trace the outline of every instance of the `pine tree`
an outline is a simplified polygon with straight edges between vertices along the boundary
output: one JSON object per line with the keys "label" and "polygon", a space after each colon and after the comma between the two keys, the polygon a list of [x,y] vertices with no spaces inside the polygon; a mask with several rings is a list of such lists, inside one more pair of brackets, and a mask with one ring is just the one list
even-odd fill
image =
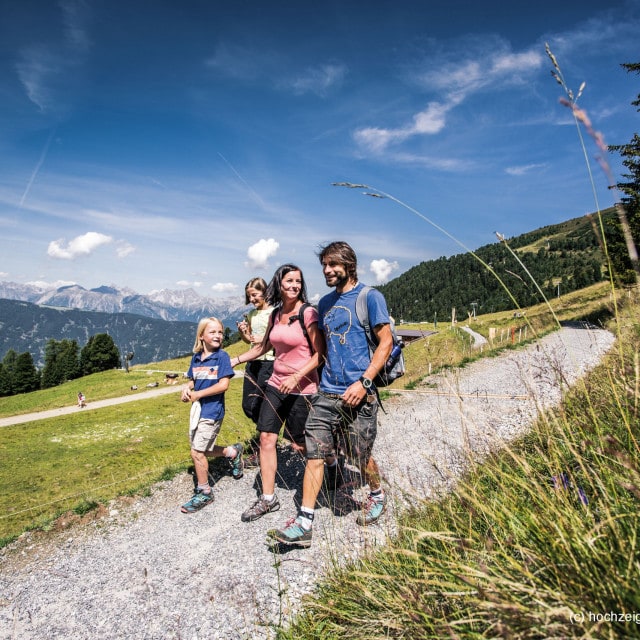
{"label": "pine tree", "polygon": [[[609,149],[620,154],[623,159],[622,163],[629,171],[622,176],[626,181],[617,183],[615,188],[622,193],[621,202],[625,211],[632,239],[637,247],[640,240],[640,136],[636,133],[628,144],[622,145],[611,145]],[[621,225],[617,221],[607,226],[605,231],[610,258],[616,274],[623,284],[632,284],[636,282],[636,272],[629,253]],[[623,67],[630,72],[640,73],[640,63],[624,63]],[[640,93],[638,98],[631,103],[640,110]]]}
{"label": "pine tree", "polygon": [[15,394],[31,392],[40,388],[40,375],[35,366],[31,355],[28,351],[19,355],[16,360],[13,383],[13,391]]}
{"label": "pine tree", "polygon": [[108,334],[99,334],[90,337],[88,342],[82,350],[80,356],[80,366],[83,375],[109,370],[120,366],[120,357],[118,349],[112,339]]}

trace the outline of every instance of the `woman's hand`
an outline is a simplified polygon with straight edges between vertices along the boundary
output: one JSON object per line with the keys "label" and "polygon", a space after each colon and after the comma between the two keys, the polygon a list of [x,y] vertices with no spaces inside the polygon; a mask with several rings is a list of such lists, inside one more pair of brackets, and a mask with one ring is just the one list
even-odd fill
{"label": "woman's hand", "polygon": [[281,384],[278,390],[282,393],[289,394],[299,390],[300,377],[296,372],[285,379]]}

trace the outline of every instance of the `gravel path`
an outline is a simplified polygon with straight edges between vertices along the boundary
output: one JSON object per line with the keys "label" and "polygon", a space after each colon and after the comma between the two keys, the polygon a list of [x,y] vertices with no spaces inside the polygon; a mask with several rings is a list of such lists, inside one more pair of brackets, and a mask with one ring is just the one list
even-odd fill
{"label": "gravel path", "polygon": [[485,358],[457,371],[430,377],[428,385],[386,401],[374,454],[384,474],[391,507],[378,524],[362,529],[355,524],[353,511],[365,494],[352,470],[351,495],[340,496],[332,506],[323,501],[317,511],[313,547],[274,554],[265,545],[265,531],[296,515],[304,464],[287,450],[280,451],[278,489],[282,509],[253,523],[241,523],[240,515],[256,496],[256,470],[249,470],[239,482],[224,474],[215,485],[216,502],[191,516],[180,513],[179,505],[192,494],[192,479],[187,473],[155,487],[151,496],[127,505],[114,501],[104,518],[54,535],[26,534],[0,554],[0,638],[33,639],[57,638],[92,639],[191,640],[273,638],[273,625],[286,621],[295,613],[302,595],[311,591],[323,572],[342,562],[385,543],[387,535],[394,533],[395,513],[408,504],[433,496],[435,491],[451,485],[464,469],[468,454],[479,455],[525,432],[539,410],[559,402],[561,389],[598,363],[613,343],[613,336],[606,331],[570,325],[522,350],[508,351],[496,358]]}

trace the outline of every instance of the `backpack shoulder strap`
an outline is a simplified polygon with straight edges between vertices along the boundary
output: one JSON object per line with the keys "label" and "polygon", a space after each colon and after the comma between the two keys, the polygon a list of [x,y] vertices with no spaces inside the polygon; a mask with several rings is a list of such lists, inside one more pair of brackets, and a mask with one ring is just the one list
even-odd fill
{"label": "backpack shoulder strap", "polygon": [[367,300],[368,292],[373,288],[370,286],[365,284],[359,293],[356,302],[356,315],[361,325],[363,326],[367,340],[372,347],[375,343],[371,330],[368,311]]}
{"label": "backpack shoulder strap", "polygon": [[307,308],[312,305],[309,303],[303,303],[299,310],[298,316],[298,320],[303,333],[308,343],[311,353],[315,353],[307,328],[304,321],[304,314]]}
{"label": "backpack shoulder strap", "polygon": [[265,335],[265,337],[268,341],[270,333],[275,323],[276,317],[279,310],[279,307],[274,307],[270,315]]}

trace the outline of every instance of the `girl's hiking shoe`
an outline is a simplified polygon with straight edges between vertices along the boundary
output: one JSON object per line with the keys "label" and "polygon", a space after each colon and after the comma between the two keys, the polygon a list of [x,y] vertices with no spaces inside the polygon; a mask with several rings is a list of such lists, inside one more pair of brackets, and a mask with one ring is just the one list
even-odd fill
{"label": "girl's hiking shoe", "polygon": [[312,529],[307,530],[302,526],[297,518],[289,520],[282,530],[274,529],[268,531],[267,536],[271,542],[279,542],[285,544],[307,548],[311,546],[312,538]]}
{"label": "girl's hiking shoe", "polygon": [[236,456],[230,459],[230,462],[232,473],[233,478],[237,480],[243,477],[244,464],[242,455],[243,451],[243,444],[237,443],[232,445],[236,452]]}
{"label": "girl's hiking shoe", "polygon": [[265,497],[261,495],[252,506],[241,515],[241,520],[244,522],[250,522],[258,519],[264,515],[270,512],[276,511],[280,509],[280,504],[277,496],[274,495],[273,499],[269,502],[263,498]]}
{"label": "girl's hiking shoe", "polygon": [[192,513],[198,511],[208,504],[212,503],[214,499],[213,491],[207,494],[198,489],[194,496],[186,503],[182,505],[181,510],[184,513]]}
{"label": "girl's hiking shoe", "polygon": [[386,494],[383,494],[381,498],[377,499],[370,495],[369,496],[361,512],[356,519],[356,523],[362,526],[372,524],[378,521],[386,509],[386,500],[387,502]]}

